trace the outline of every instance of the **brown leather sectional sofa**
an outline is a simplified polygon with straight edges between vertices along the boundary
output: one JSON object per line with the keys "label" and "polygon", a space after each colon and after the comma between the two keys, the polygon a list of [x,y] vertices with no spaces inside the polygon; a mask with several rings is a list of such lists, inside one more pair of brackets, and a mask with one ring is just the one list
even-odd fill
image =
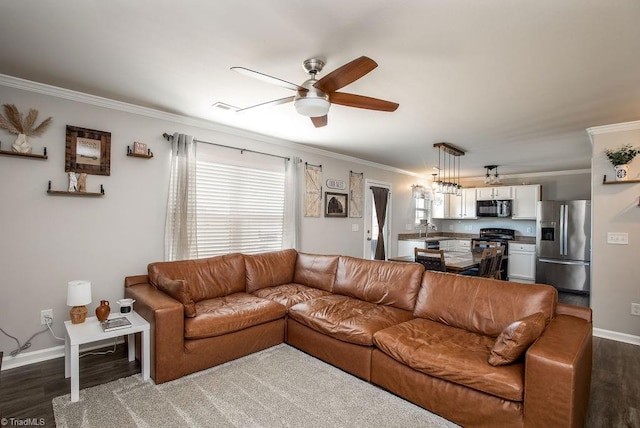
{"label": "brown leather sectional sofa", "polygon": [[148,274],[125,278],[125,296],[136,299],[136,310],[152,324],[152,376],[158,384],[285,342],[365,380],[371,382],[463,426],[582,426],[587,412],[591,371],[592,334],[591,309],[557,304],[557,292],[552,286],[519,284],[481,278],[426,271],[420,264],[373,261],[344,256],[313,255],[287,250],[256,255],[233,254],[205,259],[149,264]]}

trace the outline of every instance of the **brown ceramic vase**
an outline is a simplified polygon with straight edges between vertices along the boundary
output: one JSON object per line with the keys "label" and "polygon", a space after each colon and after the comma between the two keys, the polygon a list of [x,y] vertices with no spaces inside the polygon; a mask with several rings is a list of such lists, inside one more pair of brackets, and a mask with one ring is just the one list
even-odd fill
{"label": "brown ceramic vase", "polygon": [[95,309],[96,316],[100,322],[101,322],[107,319],[110,313],[110,310],[109,301],[105,300],[101,300],[100,305]]}

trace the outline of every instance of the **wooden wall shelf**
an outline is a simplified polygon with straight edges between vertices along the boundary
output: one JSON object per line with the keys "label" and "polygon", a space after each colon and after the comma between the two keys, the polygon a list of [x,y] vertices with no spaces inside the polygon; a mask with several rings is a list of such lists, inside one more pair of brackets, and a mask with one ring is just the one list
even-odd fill
{"label": "wooden wall shelf", "polygon": [[619,184],[636,183],[640,183],[640,180],[634,180],[616,181],[607,181],[606,177],[608,176],[604,175],[603,182],[602,184],[607,184],[605,185],[614,184]]}
{"label": "wooden wall shelf", "polygon": [[148,159],[153,158],[153,154],[152,153],[148,155],[138,154],[131,153],[127,153],[127,156],[131,157],[144,158]]}
{"label": "wooden wall shelf", "polygon": [[66,196],[89,197],[99,197],[104,196],[104,189],[103,185],[100,185],[100,192],[75,192],[55,190],[51,190],[51,181],[49,181],[48,184],[47,194],[54,196]]}
{"label": "wooden wall shelf", "polygon": [[12,151],[0,150],[0,155],[11,156],[26,158],[45,160],[48,159],[46,147],[44,149],[44,154],[42,155],[30,153],[26,153],[16,152]]}
{"label": "wooden wall shelf", "polygon": [[147,148],[147,154],[142,154],[136,153],[132,151],[130,146],[127,146],[127,156],[141,158],[149,159],[153,158],[153,154],[151,150]]}

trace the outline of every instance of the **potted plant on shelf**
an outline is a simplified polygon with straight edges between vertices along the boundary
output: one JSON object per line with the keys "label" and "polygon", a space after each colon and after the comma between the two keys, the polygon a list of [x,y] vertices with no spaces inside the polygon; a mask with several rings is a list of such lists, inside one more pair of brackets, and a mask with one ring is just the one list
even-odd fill
{"label": "potted plant on shelf", "polygon": [[627,144],[615,150],[606,149],[605,154],[607,158],[611,163],[614,166],[616,181],[626,181],[628,178],[628,173],[629,165],[640,151],[640,148],[636,148],[628,144]]}

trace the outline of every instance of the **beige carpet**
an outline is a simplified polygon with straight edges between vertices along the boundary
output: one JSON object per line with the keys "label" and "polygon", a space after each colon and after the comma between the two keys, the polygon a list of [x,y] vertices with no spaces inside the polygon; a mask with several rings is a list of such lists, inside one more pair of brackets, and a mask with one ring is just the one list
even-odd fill
{"label": "beige carpet", "polygon": [[448,421],[287,345],[283,344],[252,355],[157,386],[151,381],[145,382],[137,375],[80,391],[80,401],[70,404],[70,395],[53,398],[53,407],[57,426],[96,428],[121,427],[403,427],[456,427]]}

